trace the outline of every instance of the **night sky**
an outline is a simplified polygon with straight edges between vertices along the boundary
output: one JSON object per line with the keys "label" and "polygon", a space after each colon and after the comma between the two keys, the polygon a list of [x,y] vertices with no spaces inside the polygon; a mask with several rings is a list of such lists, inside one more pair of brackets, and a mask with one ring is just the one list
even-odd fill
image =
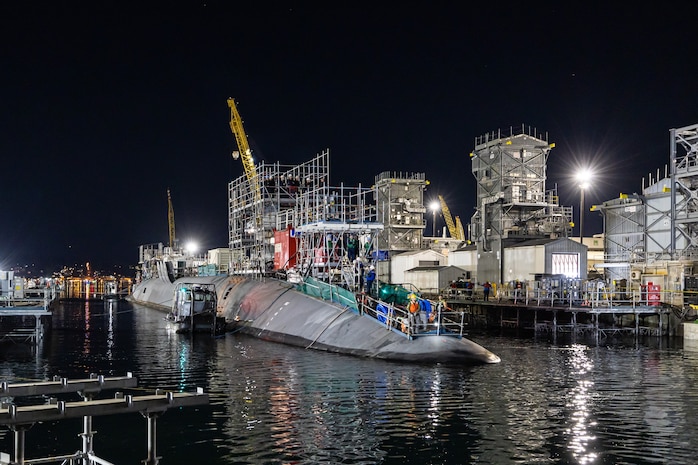
{"label": "night sky", "polygon": [[[230,156],[237,145],[229,127],[228,97],[235,97],[256,159],[293,165],[330,148],[331,184],[371,185],[376,174],[385,171],[424,172],[431,183],[425,198],[444,196],[452,213],[467,223],[474,211],[476,189],[469,158],[476,137],[496,129],[525,124],[547,133],[556,146],[549,157],[547,187],[558,185],[561,203],[579,208],[579,190],[571,175],[582,165],[592,165],[596,175],[586,196],[587,206],[641,190],[643,180],[669,162],[669,129],[698,123],[698,65],[695,56],[695,5],[672,9],[651,4],[557,2],[555,6],[538,6],[539,2],[490,2],[486,8],[466,2],[432,2],[392,6],[351,2],[344,6],[300,6],[290,2],[260,2],[240,8],[239,2],[182,2],[130,7],[127,2],[91,2],[79,7],[25,2],[0,6],[1,81],[0,270],[32,264],[49,272],[66,265],[91,263],[93,269],[110,270],[136,265],[138,244],[168,242],[167,189],[171,189],[178,239],[197,241],[203,249],[227,246],[227,182],[243,174],[242,164]],[[602,233],[599,213],[587,213],[584,234]]]}

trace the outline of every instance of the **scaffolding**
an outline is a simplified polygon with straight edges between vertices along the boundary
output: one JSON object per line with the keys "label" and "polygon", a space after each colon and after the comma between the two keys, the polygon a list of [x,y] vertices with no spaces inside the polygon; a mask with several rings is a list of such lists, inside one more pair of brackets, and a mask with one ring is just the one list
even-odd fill
{"label": "scaffolding", "polygon": [[672,191],[676,191],[671,197],[671,237],[670,254],[672,259],[698,259],[698,124],[670,130],[671,141],[670,158]]}
{"label": "scaffolding", "polygon": [[376,203],[376,211],[378,220],[386,226],[378,236],[376,245],[378,250],[386,253],[419,250],[422,244],[423,233],[425,225],[424,215],[426,211],[424,204],[423,195],[427,182],[424,173],[384,172],[375,177]]}
{"label": "scaffolding", "polygon": [[[302,165],[291,166],[263,162],[256,168],[255,182],[250,183],[247,176],[241,176],[229,183],[229,247],[231,251],[231,271],[235,273],[244,272],[262,273],[269,270],[273,260],[274,248],[273,231],[293,226],[303,203],[312,204],[321,196],[329,175],[329,152],[325,151]],[[260,196],[254,194],[251,184],[260,186]]]}
{"label": "scaffolding", "polygon": [[[293,269],[297,272],[326,281],[341,281],[350,288],[359,285],[360,266],[354,262],[357,258],[367,262],[376,232],[382,229],[382,225],[376,223],[372,188],[362,187],[334,186],[329,183],[330,168],[329,151],[325,150],[308,161],[297,165],[288,165],[260,163],[257,168],[257,174],[260,178],[262,208],[255,208],[255,198],[251,193],[246,177],[242,176],[232,181],[229,186],[229,241],[231,252],[231,274],[258,273]],[[296,243],[298,250],[281,263],[275,258],[284,240]]]}
{"label": "scaffolding", "polygon": [[471,219],[470,240],[477,243],[479,256],[478,265],[478,276],[500,282],[502,277],[502,241],[509,238],[521,239],[568,237],[571,231],[572,208],[560,206],[556,188],[546,190],[546,173],[547,159],[554,145],[548,142],[547,134],[539,133],[536,129],[522,125],[521,127],[511,127],[508,131],[498,130],[476,138],[474,151],[470,154],[472,163],[472,172],[477,182],[477,197],[476,212]]}
{"label": "scaffolding", "polygon": [[477,181],[477,209],[471,224],[473,239],[487,246],[490,238],[496,239],[519,236],[548,237],[553,236],[568,237],[572,215],[572,208],[560,206],[556,188],[546,191],[546,166],[549,152],[555,145],[547,142],[547,135],[543,136],[536,133],[534,129],[523,127],[512,128],[506,134],[501,131],[477,137],[472,155],[472,172]]}

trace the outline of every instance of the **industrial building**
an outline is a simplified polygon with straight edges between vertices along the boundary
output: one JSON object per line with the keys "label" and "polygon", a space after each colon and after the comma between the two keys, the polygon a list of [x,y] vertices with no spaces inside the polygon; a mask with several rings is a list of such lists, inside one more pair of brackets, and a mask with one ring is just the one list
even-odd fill
{"label": "industrial building", "polygon": [[[591,238],[571,238],[573,209],[560,204],[556,185],[547,185],[547,163],[555,147],[546,134],[526,125],[497,130],[476,137],[470,157],[472,173],[476,181],[475,211],[465,232],[459,221],[453,221],[441,196],[442,210],[451,237],[425,237],[426,211],[424,192],[430,184],[423,172],[384,172],[376,175],[373,187],[331,184],[329,151],[324,151],[307,162],[290,166],[253,162],[234,104],[229,101],[231,108],[231,127],[236,135],[246,173],[229,184],[230,273],[262,273],[278,271],[310,276],[356,290],[360,289],[365,266],[375,266],[379,282],[415,286],[414,281],[425,282],[433,293],[453,274],[480,283],[488,281],[504,289],[514,283],[540,282],[542,277],[558,277],[580,283],[589,277],[588,270],[593,266],[596,279],[605,292],[642,293],[649,285],[671,293],[661,299],[679,307],[696,299],[689,293],[698,292],[698,269],[694,269],[698,239],[698,161],[696,157],[697,128],[693,126],[671,130],[671,168],[661,180],[658,173],[639,194],[626,194],[593,207],[604,219],[604,234]],[[432,249],[439,253],[437,258],[423,256],[422,251]],[[589,259],[592,238],[594,257]]]}
{"label": "industrial building", "polygon": [[669,303],[689,314],[692,305],[698,305],[698,124],[670,130],[669,164],[665,167],[663,175],[659,170],[648,175],[647,182],[643,179],[641,193],[623,194],[616,198],[592,207],[603,216],[605,260],[600,266],[604,271],[607,285],[640,293],[649,286],[661,293],[661,301]]}

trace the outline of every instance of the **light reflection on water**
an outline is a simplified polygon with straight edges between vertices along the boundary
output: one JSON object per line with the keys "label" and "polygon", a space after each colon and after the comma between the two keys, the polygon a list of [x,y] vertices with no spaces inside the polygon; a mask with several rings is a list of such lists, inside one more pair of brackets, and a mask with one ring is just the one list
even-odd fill
{"label": "light reflection on water", "polygon": [[[642,343],[598,345],[572,341],[554,343],[526,338],[485,336],[471,337],[503,358],[499,365],[470,367],[418,365],[369,360],[290,347],[235,334],[216,339],[174,334],[167,331],[162,313],[121,302],[64,305],[54,316],[55,328],[37,354],[17,348],[0,352],[0,374],[4,380],[45,379],[55,375],[77,378],[92,372],[112,376],[133,372],[143,393],[159,388],[189,391],[202,386],[210,396],[210,405],[167,412],[158,422],[158,450],[162,463],[219,463],[486,464],[607,464],[694,463],[693,433],[698,427],[698,395],[693,388],[698,374],[698,354],[652,340]],[[145,421],[136,415],[95,418],[95,449],[99,456],[116,463],[135,463],[145,458]],[[80,423],[35,425],[27,434],[27,459],[41,454],[70,452],[79,449]],[[0,429],[0,451],[11,452],[12,434]]]}

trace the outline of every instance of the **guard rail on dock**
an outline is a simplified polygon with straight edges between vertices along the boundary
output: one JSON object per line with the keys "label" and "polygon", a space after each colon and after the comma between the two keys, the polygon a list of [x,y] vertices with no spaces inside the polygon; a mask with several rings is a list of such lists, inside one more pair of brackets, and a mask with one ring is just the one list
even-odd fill
{"label": "guard rail on dock", "polygon": [[29,342],[35,344],[39,342],[42,338],[49,320],[52,314],[51,307],[56,298],[55,292],[51,289],[41,289],[41,292],[35,295],[22,298],[7,297],[0,299],[0,342],[7,341],[23,343]]}
{"label": "guard rail on dock", "polygon": [[[73,402],[50,397],[47,404],[19,405],[12,403],[3,403],[0,409],[0,423],[11,429],[14,435],[14,450],[11,458],[9,453],[0,452],[0,465],[18,465],[48,463],[100,465],[113,465],[108,461],[95,455],[93,445],[95,432],[92,428],[92,416],[98,416],[139,412],[147,420],[147,458],[142,462],[147,465],[157,465],[159,461],[156,448],[156,419],[168,409],[209,404],[208,396],[199,387],[196,393],[179,393],[156,390],[154,394],[138,396],[126,395],[118,390],[112,399],[94,399],[103,390],[134,388],[137,384],[137,379],[130,372],[126,376],[107,378],[91,374],[89,379],[70,380],[57,377],[52,381],[29,383],[0,383],[0,396],[7,397],[60,395],[78,393],[82,400]],[[82,449],[74,453],[31,459],[25,458],[25,433],[36,423],[57,421],[77,417],[83,417]]]}
{"label": "guard rail on dock", "polygon": [[485,301],[482,294],[476,291],[472,293],[458,292],[447,293],[448,301],[453,307],[463,309],[474,326],[532,329],[536,332],[587,334],[598,338],[619,334],[659,336],[670,335],[678,331],[676,322],[683,319],[682,310],[662,300],[662,296],[658,294],[649,298],[641,293],[618,293],[606,292],[558,294],[536,290],[523,290],[517,289],[510,292],[499,292]]}
{"label": "guard rail on dock", "polygon": [[416,337],[451,336],[462,337],[464,332],[466,315],[464,311],[445,309],[439,309],[435,302],[429,301],[431,308],[426,323],[420,322],[418,314],[411,314],[404,307],[380,300],[365,294],[358,300],[359,313],[375,320],[385,326],[386,330],[391,330],[407,338],[412,339]]}

